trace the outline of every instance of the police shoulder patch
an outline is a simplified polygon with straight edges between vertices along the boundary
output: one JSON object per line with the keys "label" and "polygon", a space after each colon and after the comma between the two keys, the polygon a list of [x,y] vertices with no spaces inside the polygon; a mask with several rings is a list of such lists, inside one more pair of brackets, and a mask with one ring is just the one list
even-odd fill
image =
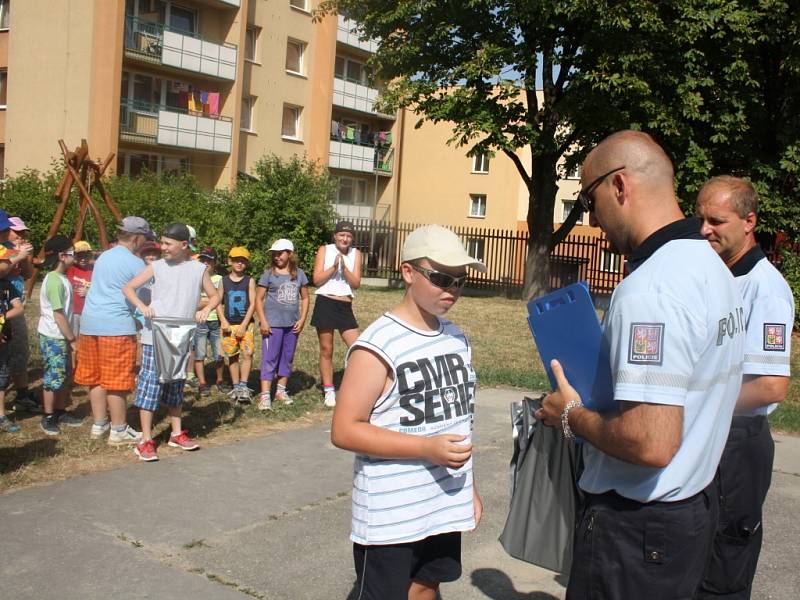
{"label": "police shoulder patch", "polygon": [[786,351],[786,341],[785,339],[786,325],[777,323],[764,323],[763,336],[763,351]]}
{"label": "police shoulder patch", "polygon": [[663,360],[663,344],[665,327],[664,323],[631,323],[631,327],[629,343],[628,363],[632,364],[651,365],[661,365]]}

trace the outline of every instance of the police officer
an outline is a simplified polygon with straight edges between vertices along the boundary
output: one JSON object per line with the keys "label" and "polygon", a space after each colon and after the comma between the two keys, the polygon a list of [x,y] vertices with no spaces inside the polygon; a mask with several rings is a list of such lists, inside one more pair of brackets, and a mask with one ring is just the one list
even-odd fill
{"label": "police officer", "polygon": [[567,440],[577,436],[583,439],[584,470],[578,484],[586,494],[577,526],[573,559],[567,591],[567,599],[641,599],[692,598],[700,585],[714,532],[718,509],[713,482],[740,387],[744,337],[743,304],[732,276],[701,235],[699,219],[684,219],[675,198],[672,162],[649,135],[627,130],[608,137],[590,152],[583,166],[581,200],[593,224],[601,226],[615,250],[628,256],[629,276],[616,288],[603,324],[609,346],[617,412],[602,414],[585,408],[557,361],[552,363],[558,389],[546,397],[537,416],[548,425],[561,427]]}
{"label": "police officer", "polygon": [[701,189],[697,199],[697,211],[703,220],[702,233],[732,272],[743,296],[746,322],[746,335],[742,385],[731,427],[719,467],[717,479],[720,502],[720,517],[711,557],[699,598],[749,599],[762,541],[762,507],[770,485],[774,453],[774,445],[766,416],[785,398],[789,386],[791,332],[794,319],[794,301],[791,289],[775,267],[770,264],[754,237],[758,206],[758,195],[751,183],[737,177],[720,176],[712,179]]}

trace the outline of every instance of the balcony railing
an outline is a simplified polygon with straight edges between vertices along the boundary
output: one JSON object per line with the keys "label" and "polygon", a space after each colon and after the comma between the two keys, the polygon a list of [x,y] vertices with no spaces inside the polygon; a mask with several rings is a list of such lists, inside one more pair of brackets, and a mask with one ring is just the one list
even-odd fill
{"label": "balcony railing", "polygon": [[364,41],[360,40],[359,28],[357,23],[341,15],[338,16],[337,40],[350,46],[372,53],[376,53],[378,48],[378,42],[372,39]]}
{"label": "balcony railing", "polygon": [[127,14],[125,21],[125,52],[128,57],[145,62],[173,67],[227,80],[234,80],[236,75],[237,46],[225,43],[221,45],[201,39],[197,34],[173,28],[163,24],[144,20]]}
{"label": "balcony railing", "polygon": [[120,107],[120,140],[135,143],[169,146],[229,154],[231,150],[232,122],[229,117],[210,117],[197,113],[192,113],[185,109],[160,105],[138,101],[122,101]]}
{"label": "balcony railing", "polygon": [[333,105],[351,109],[367,113],[389,119],[395,119],[395,116],[383,113],[379,113],[374,106],[379,94],[378,90],[358,82],[345,78],[335,77],[333,83]]}
{"label": "balcony railing", "polygon": [[367,173],[372,173],[384,176],[392,176],[393,148],[358,144],[331,138],[329,150],[329,167]]}

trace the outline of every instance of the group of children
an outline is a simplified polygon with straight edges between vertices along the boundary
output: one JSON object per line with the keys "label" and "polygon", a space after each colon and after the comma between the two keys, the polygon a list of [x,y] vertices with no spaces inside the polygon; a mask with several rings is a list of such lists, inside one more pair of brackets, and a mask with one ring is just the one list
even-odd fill
{"label": "group of children", "polygon": [[[359,599],[395,598],[433,600],[441,583],[460,577],[461,533],[477,527],[483,510],[472,474],[472,435],[476,379],[469,342],[459,328],[442,317],[458,299],[467,277],[466,266],[483,271],[486,266],[468,255],[455,233],[433,224],[413,231],[401,250],[401,275],[406,287],[404,298],[359,335],[352,311],[352,291],[361,282],[358,256],[338,240],[318,250],[314,273],[318,296],[312,321],[319,331],[321,370],[328,366],[334,330],[339,330],[349,347],[344,375],[332,421],[331,440],[337,446],[355,453],[352,536]],[[141,361],[134,403],[140,410],[141,434],[112,413],[110,443],[135,443],[135,453],[144,461],[158,460],[152,433],[153,413],[161,402],[167,405],[172,431],[168,445],[190,451],[199,446],[180,425],[184,378],[163,382],[154,361],[153,322],[163,317],[196,321],[193,362],[202,395],[209,390],[204,377],[206,345],[210,343],[220,386],[223,356],[228,359],[233,387],[229,395],[239,402],[252,399],[247,383],[254,347],[254,316],[258,319],[262,342],[260,409],[271,409],[273,380],[278,379],[274,399],[291,403],[286,387],[299,335],[309,312],[308,278],[297,265],[292,242],[281,238],[270,247],[271,265],[255,282],[248,273],[250,252],[238,246],[228,252],[229,274],[216,274],[217,253],[207,247],[194,256],[194,234],[186,224],[174,223],[164,228],[158,245],[145,220],[128,216],[119,227],[121,250],[100,255],[93,284],[88,262],[75,256],[91,249],[58,235],[46,241],[44,248],[46,273],[40,292],[39,344],[44,362],[44,432],[58,434],[59,428],[83,423],[63,409],[69,388],[72,352],[78,350],[76,381],[89,386],[95,420],[91,435],[96,438],[110,427],[95,411],[98,388],[118,397],[133,389],[121,367],[90,375],[103,358],[124,365],[133,342],[126,328],[99,328],[92,311],[98,306],[121,307],[119,292],[128,301],[126,320],[134,308],[141,320]],[[11,257],[20,251],[0,237],[0,421],[7,432],[13,430],[2,412],[4,391],[9,382],[10,322],[22,316],[22,296],[11,278]],[[86,333],[76,336],[83,324],[74,318],[78,297],[87,297]],[[352,224],[337,225],[337,233],[352,235]],[[8,217],[0,210],[0,235]],[[85,272],[67,277],[76,265]],[[333,383],[323,371],[323,385]],[[101,315],[112,321],[121,315]]]}

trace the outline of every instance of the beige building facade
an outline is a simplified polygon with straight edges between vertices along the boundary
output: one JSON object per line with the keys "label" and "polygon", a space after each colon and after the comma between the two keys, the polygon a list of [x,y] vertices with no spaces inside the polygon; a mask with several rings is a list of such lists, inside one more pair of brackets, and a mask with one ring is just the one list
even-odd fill
{"label": "beige building facade", "polygon": [[[45,171],[62,158],[56,141],[63,138],[70,149],[86,138],[93,158],[117,156],[108,172],[137,177],[142,172],[189,172],[206,188],[232,188],[240,174],[253,174],[257,161],[269,152],[284,158],[307,155],[339,179],[336,211],[346,218],[512,230],[525,230],[528,193],[511,160],[504,155],[467,157],[465,149],[446,145],[453,129],[447,122],[414,128],[417,117],[406,111],[385,115],[374,106],[382,83],[374,80],[368,64],[377,44],[359,38],[354,22],[334,14],[315,21],[311,0],[0,0],[0,170],[13,176],[28,168]],[[578,194],[578,178],[561,180],[553,221],[560,224]],[[526,149],[519,154],[524,164],[531,164]]]}

